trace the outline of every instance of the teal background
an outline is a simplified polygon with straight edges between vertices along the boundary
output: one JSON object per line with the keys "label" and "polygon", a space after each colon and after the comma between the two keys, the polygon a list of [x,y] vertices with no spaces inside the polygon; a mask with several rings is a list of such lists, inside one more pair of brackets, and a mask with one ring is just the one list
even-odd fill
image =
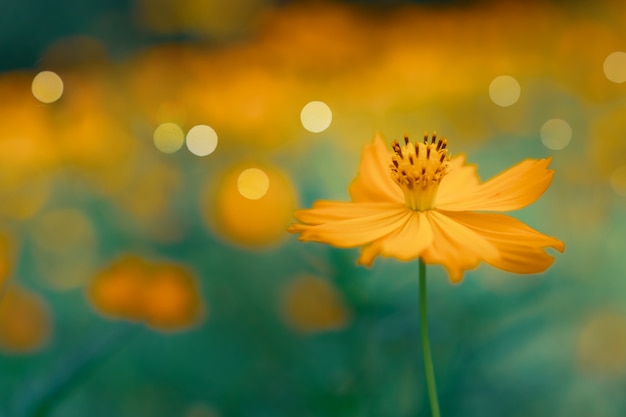
{"label": "teal background", "polygon": [[[464,153],[484,180],[524,159],[553,156],[554,183],[535,204],[511,214],[540,231],[565,241],[565,250],[546,273],[521,277],[483,265],[467,273],[461,285],[450,284],[442,267],[428,266],[430,337],[443,416],[622,416],[626,411],[626,262],[624,258],[626,187],[614,172],[626,165],[625,85],[605,80],[601,62],[610,52],[626,50],[625,12],[620,2],[604,1],[594,6],[561,2],[532,2],[523,7],[467,2],[401,3],[352,2],[318,3],[243,1],[237,2],[285,25],[293,10],[300,10],[293,39],[271,39],[269,28],[250,16],[233,19],[232,31],[191,28],[160,30],[142,23],[139,2],[95,2],[78,6],[67,2],[4,2],[0,28],[0,79],[33,75],[49,66],[79,80],[66,83],[66,93],[100,78],[115,97],[101,106],[140,150],[125,161],[93,168],[70,162],[43,168],[35,176],[50,192],[34,213],[23,219],[3,212],[0,222],[15,250],[7,256],[10,272],[4,286],[17,284],[40,296],[48,308],[50,337],[33,351],[16,352],[0,347],[0,416],[260,416],[406,416],[429,415],[419,336],[417,264],[379,258],[370,269],[357,266],[358,249],[340,249],[300,241],[286,232],[262,245],[244,245],[204,219],[216,208],[201,197],[231,168],[243,162],[276,168],[290,179],[297,207],[309,207],[318,199],[348,200],[347,186],[357,172],[361,148],[379,132],[389,140],[408,133],[414,138],[433,128],[448,138],[453,153]],[[171,332],[103,315],[88,301],[85,290],[93,276],[124,253],[183,265],[193,272],[208,314],[188,328]],[[68,289],[55,288],[46,274],[54,259],[33,240],[39,220],[44,214],[71,207],[89,218],[95,240],[83,282]],[[185,123],[211,123],[221,137],[216,153],[199,159],[184,148],[172,155],[160,154],[152,144],[151,132],[158,123],[161,88],[171,88],[184,104],[196,103]],[[178,185],[162,188],[166,208],[145,218],[120,203],[118,194],[105,192],[96,178],[119,168],[163,163],[175,171]],[[293,328],[280,306],[285,286],[301,275],[315,275],[332,287],[346,316],[345,324],[311,331]],[[401,30],[403,10],[435,16],[436,26],[410,32],[432,32],[423,43],[361,45],[363,33]],[[79,35],[98,41],[107,59],[66,62],[45,52],[53,42]],[[303,130],[298,117],[300,109],[309,100],[324,100],[333,109],[333,124],[318,135]],[[509,108],[498,107],[488,99],[489,81],[499,74],[513,74],[522,86],[521,100]],[[134,72],[151,52],[163,61],[152,96],[143,100],[133,95]],[[543,121],[561,117],[572,126],[572,141],[562,150],[546,149],[538,134]],[[211,101],[221,84],[236,83],[246,92],[224,101],[224,120],[212,119],[200,104]],[[239,114],[256,92],[268,98],[260,121]],[[384,54],[395,47],[417,59],[401,71]],[[50,276],[63,276],[85,253],[65,253]],[[6,203],[33,185],[27,181],[1,190]],[[294,60],[277,61],[267,57],[282,44]],[[412,75],[425,73],[429,55],[435,56],[433,78]],[[267,75],[273,82],[259,86],[248,70]],[[18,101],[7,87],[0,95],[8,107]],[[306,56],[317,37],[322,52],[319,58]],[[64,123],[45,125],[54,141]],[[180,62],[168,62],[165,47],[184,57]],[[0,166],[2,178],[8,185],[15,172]],[[195,83],[205,71],[212,77],[200,87]],[[162,231],[174,224],[177,239]],[[371,84],[349,84],[350,79],[371,80]],[[105,140],[118,141],[115,130]],[[10,137],[0,130],[0,143]],[[3,125],[13,122],[0,114]]]}

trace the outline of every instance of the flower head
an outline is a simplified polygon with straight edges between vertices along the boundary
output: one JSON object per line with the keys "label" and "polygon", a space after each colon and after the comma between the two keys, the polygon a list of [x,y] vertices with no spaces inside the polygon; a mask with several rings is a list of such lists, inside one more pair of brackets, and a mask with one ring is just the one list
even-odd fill
{"label": "flower head", "polygon": [[564,242],[542,234],[510,216],[485,211],[509,211],[527,206],[541,196],[551,182],[554,171],[547,169],[551,159],[527,159],[482,184],[479,180],[475,166],[465,164],[464,155],[450,157],[446,139],[425,134],[423,143],[413,143],[405,136],[403,146],[394,140],[390,151],[379,136],[364,148],[358,175],[349,188],[352,202],[318,201],[311,209],[299,210],[294,215],[300,223],[291,225],[288,231],[300,234],[299,240],[322,242],[338,247],[362,247],[358,263],[370,266],[377,255],[386,256],[405,261],[420,258],[427,263],[443,265],[453,282],[461,281],[465,270],[475,268],[482,260],[502,270],[518,273],[535,273],[545,271],[555,259],[544,251],[548,246],[563,252]]}

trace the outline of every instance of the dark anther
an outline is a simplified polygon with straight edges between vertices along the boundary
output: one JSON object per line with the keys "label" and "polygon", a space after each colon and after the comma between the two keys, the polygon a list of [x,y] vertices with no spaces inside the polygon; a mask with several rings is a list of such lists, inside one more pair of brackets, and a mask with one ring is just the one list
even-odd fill
{"label": "dark anther", "polygon": [[441,148],[442,150],[446,148],[447,146],[447,141],[444,137],[443,142]]}
{"label": "dark anther", "polygon": [[404,137],[405,145],[408,145],[409,144],[409,140],[408,135],[405,135]]}
{"label": "dark anther", "polygon": [[405,176],[407,175],[405,170],[402,170],[401,173],[404,177]]}
{"label": "dark anther", "polygon": [[398,164],[397,160],[392,160],[392,162],[396,169],[397,167],[398,169],[399,164]]}
{"label": "dark anther", "polygon": [[436,150],[439,151],[441,149],[443,141],[441,140],[443,139],[439,139],[438,143],[437,144]]}
{"label": "dark anther", "polygon": [[409,156],[409,161],[412,166],[414,162],[413,159],[413,158],[410,154]]}
{"label": "dark anther", "polygon": [[431,146],[427,146],[426,149],[426,159],[429,159],[430,155],[431,148],[429,147]]}
{"label": "dark anther", "polygon": [[444,153],[442,153],[440,159],[440,163],[444,163],[443,162],[446,157],[446,154]]}
{"label": "dark anther", "polygon": [[425,167],[422,167],[422,176],[424,176],[426,172],[426,171]]}
{"label": "dark anther", "polygon": [[433,134],[431,138],[431,144],[434,144],[436,140],[437,135],[436,132],[433,132]]}
{"label": "dark anther", "polygon": [[392,143],[392,147],[396,154],[401,158],[403,158],[403,156],[401,148],[398,142],[394,140]]}
{"label": "dark anther", "polygon": [[424,134],[424,144],[427,144],[428,142],[428,134],[426,131]]}

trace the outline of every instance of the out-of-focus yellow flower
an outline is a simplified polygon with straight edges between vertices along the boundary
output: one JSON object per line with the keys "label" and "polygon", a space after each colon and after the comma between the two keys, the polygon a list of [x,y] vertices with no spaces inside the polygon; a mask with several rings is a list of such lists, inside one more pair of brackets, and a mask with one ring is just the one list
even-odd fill
{"label": "out-of-focus yellow flower", "polygon": [[195,279],[188,270],[176,264],[150,262],[134,256],[127,256],[115,262],[95,277],[88,288],[88,297],[96,309],[103,314],[111,317],[145,322],[149,326],[159,330],[172,331],[184,329],[198,322],[204,316],[204,308]]}
{"label": "out-of-focus yellow flower", "polygon": [[5,290],[0,301],[0,349],[11,353],[28,353],[38,350],[44,346],[49,339],[52,327],[49,309],[44,299],[32,292],[16,285],[10,285]]}
{"label": "out-of-focus yellow flower", "polygon": [[3,121],[0,125],[0,145],[2,149],[0,156],[0,187],[24,181],[57,166],[59,162],[58,151],[53,136],[49,130],[49,124],[50,120],[47,108],[34,98],[31,92],[32,74],[24,73],[10,73],[0,76],[0,92],[2,96],[0,103],[0,112],[3,116]]}
{"label": "out-of-focus yellow flower", "polygon": [[280,301],[281,312],[284,319],[292,328],[304,332],[315,332],[340,329],[347,324],[349,317],[348,311],[333,287],[323,279],[313,276],[302,276],[288,283],[283,289]]}
{"label": "out-of-focus yellow flower", "polygon": [[203,197],[202,210],[206,224],[217,230],[222,236],[235,243],[250,246],[262,246],[277,242],[284,236],[284,230],[290,222],[293,210],[296,206],[296,200],[295,191],[289,178],[282,172],[271,166],[254,166],[254,172],[266,174],[254,176],[243,182],[242,175],[250,171],[251,165],[237,165],[222,175],[214,191],[210,183]]}
{"label": "out-of-focus yellow flower", "polygon": [[119,184],[106,184],[112,181],[110,172],[125,172],[126,165],[130,165],[135,155],[136,147],[135,140],[126,124],[125,116],[128,109],[127,101],[119,91],[114,78],[106,72],[92,72],[87,75],[68,71],[63,77],[66,87],[63,98],[55,108],[50,127],[54,132],[55,146],[61,154],[64,164],[82,169],[87,177],[94,176],[93,180],[101,182],[106,191],[124,184],[126,178],[119,180]]}
{"label": "out-of-focus yellow flower", "polygon": [[540,233],[511,217],[502,214],[476,213],[472,210],[491,211],[508,211],[525,207],[541,196],[551,183],[553,171],[546,169],[551,159],[527,159],[486,182],[480,184],[475,165],[465,165],[465,156],[449,157],[446,140],[433,134],[430,143],[426,134],[423,143],[412,143],[406,136],[402,147],[396,140],[392,145],[394,152],[390,153],[379,136],[365,147],[357,177],[350,186],[351,202],[318,201],[312,209],[296,211],[295,217],[302,223],[292,225],[288,231],[300,234],[300,240],[326,243],[339,247],[362,247],[359,263],[370,266],[377,255],[392,257],[406,261],[421,257],[428,264],[443,264],[453,282],[461,282],[464,270],[476,267],[483,260],[500,269],[518,273],[534,273],[544,271],[555,259],[544,251],[547,246],[563,252],[563,242]]}
{"label": "out-of-focus yellow flower", "polygon": [[15,251],[14,243],[12,237],[2,230],[0,233],[0,303],[1,301],[3,287],[5,283],[8,279],[12,270],[14,261]]}
{"label": "out-of-focus yellow flower", "polygon": [[187,326],[197,320],[202,312],[202,304],[194,278],[188,271],[178,265],[163,265],[153,269],[153,273],[150,279],[150,283],[143,291],[144,316],[147,324],[153,327],[166,330],[173,330]]}

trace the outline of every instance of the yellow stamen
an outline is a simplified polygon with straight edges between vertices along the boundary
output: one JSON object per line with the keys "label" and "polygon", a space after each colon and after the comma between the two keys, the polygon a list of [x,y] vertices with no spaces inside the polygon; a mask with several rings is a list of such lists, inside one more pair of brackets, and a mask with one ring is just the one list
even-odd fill
{"label": "yellow stamen", "polygon": [[442,179],[448,173],[448,163],[450,159],[445,138],[440,138],[437,142],[437,135],[434,131],[429,144],[427,132],[424,136],[424,143],[412,143],[406,134],[404,138],[405,145],[401,146],[396,140],[391,144],[394,153],[391,157],[391,167],[392,177],[402,190],[408,207],[415,211],[424,211],[434,208],[435,199],[439,185]]}

